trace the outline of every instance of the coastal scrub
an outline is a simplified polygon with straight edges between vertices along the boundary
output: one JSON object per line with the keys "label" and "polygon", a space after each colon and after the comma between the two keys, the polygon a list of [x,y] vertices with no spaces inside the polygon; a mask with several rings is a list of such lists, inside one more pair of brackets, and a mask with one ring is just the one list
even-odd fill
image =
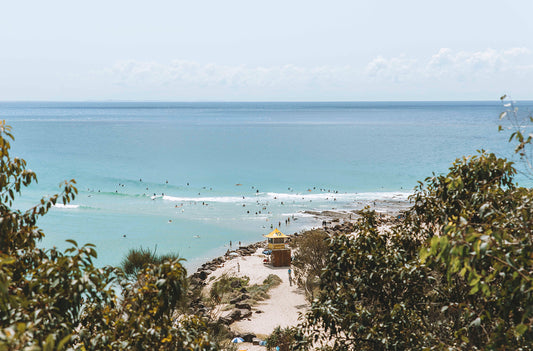
{"label": "coastal scrub", "polygon": [[63,182],[60,194],[42,198],[38,204],[24,211],[11,208],[16,198],[24,188],[37,181],[37,175],[27,168],[24,160],[10,157],[10,144],[14,139],[10,128],[3,120],[0,124],[0,350],[177,350],[218,350],[204,320],[179,309],[187,293],[186,271],[179,259],[168,259],[158,263],[147,265],[140,269],[134,279],[127,279],[121,270],[110,267],[98,268],[93,265],[93,260],[98,256],[93,244],[79,246],[74,240],[68,240],[71,246],[63,252],[56,249],[43,249],[38,247],[38,242],[46,235],[37,226],[37,220],[58,203],[65,205],[75,198],[77,191],[74,180]]}
{"label": "coastal scrub", "polygon": [[375,211],[365,211],[356,223],[355,234],[345,233],[330,238],[327,264],[321,276],[319,296],[313,303],[301,327],[303,331],[294,345],[295,349],[305,349],[312,345],[321,345],[338,350],[498,349],[530,349],[533,342],[533,189],[518,187],[512,180],[516,172],[511,163],[492,154],[481,152],[476,156],[457,159],[447,175],[435,175],[420,183],[411,199],[413,206],[405,215],[405,219],[388,230],[379,230]]}

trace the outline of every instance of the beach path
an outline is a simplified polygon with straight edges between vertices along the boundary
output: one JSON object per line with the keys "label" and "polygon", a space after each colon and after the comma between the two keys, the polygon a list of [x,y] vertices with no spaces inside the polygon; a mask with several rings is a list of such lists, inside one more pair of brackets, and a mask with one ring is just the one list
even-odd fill
{"label": "beach path", "polygon": [[224,266],[213,272],[211,276],[217,278],[225,274],[242,277],[247,275],[250,279],[250,284],[261,284],[271,273],[281,277],[282,283],[269,291],[270,298],[260,302],[252,308],[252,315],[249,319],[245,319],[234,323],[230,326],[232,330],[239,334],[252,333],[262,338],[268,336],[278,326],[284,327],[297,325],[300,314],[305,313],[309,305],[305,298],[304,292],[294,284],[289,285],[288,267],[273,267],[262,262],[265,257],[262,253],[263,249],[258,249],[255,253],[250,256],[241,256],[225,262]]}

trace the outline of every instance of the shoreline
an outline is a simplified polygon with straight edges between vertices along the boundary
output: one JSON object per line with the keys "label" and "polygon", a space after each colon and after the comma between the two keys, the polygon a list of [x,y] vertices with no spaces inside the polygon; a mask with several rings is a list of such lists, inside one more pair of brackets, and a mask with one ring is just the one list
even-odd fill
{"label": "shoreline", "polygon": [[[410,201],[401,199],[397,200],[391,199],[378,199],[374,200],[362,201],[355,202],[356,206],[351,209],[312,209],[300,211],[300,215],[313,217],[313,224],[304,226],[297,231],[289,231],[277,228],[286,234],[292,236],[299,235],[303,232],[314,229],[324,228],[323,224],[326,223],[328,228],[332,228],[336,225],[356,220],[358,212],[366,206],[380,214],[393,217],[406,210],[411,206]],[[251,241],[245,242],[239,246],[237,241],[231,241],[235,243],[234,248],[225,245],[211,250],[213,253],[218,252],[218,254],[213,254],[206,257],[191,259],[192,264],[187,267],[188,272],[196,272],[205,266],[213,262],[220,262],[220,258],[224,256],[226,252],[236,252],[240,250],[255,247],[261,243],[265,243],[266,240]],[[266,229],[264,234],[268,234],[272,229]],[[191,276],[195,273],[188,273]]]}

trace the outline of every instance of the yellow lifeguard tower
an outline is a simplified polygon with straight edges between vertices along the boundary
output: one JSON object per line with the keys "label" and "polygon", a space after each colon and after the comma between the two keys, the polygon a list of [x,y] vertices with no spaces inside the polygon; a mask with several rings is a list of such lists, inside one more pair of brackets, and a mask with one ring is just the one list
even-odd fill
{"label": "yellow lifeguard tower", "polygon": [[268,249],[275,250],[285,249],[287,248],[287,244],[286,244],[288,236],[284,234],[276,228],[276,229],[271,232],[267,235],[263,235],[268,239]]}
{"label": "yellow lifeguard tower", "polygon": [[291,262],[291,250],[289,249],[287,244],[289,236],[285,235],[276,228],[275,230],[264,236],[268,239],[268,249],[272,250],[271,255],[271,262],[273,266],[278,267],[286,266],[290,266]]}

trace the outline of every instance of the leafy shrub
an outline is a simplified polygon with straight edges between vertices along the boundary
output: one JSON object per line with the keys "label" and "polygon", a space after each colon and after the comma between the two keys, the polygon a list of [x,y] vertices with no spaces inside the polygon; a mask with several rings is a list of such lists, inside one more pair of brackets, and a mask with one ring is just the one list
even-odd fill
{"label": "leafy shrub", "polygon": [[[533,260],[533,189],[518,188],[513,182],[514,169],[510,163],[491,154],[482,153],[477,156],[456,160],[447,175],[433,176],[420,183],[412,198],[413,206],[406,214],[405,220],[389,230],[378,231],[376,217],[374,211],[365,211],[356,225],[355,235],[340,235],[330,239],[327,265],[321,277],[321,293],[313,304],[302,326],[302,333],[311,337],[311,342],[320,345],[331,343],[334,350],[507,349],[530,349],[533,342]],[[309,345],[295,342],[295,348],[304,349]]]}
{"label": "leafy shrub", "polygon": [[293,248],[295,248],[292,264],[296,281],[299,285],[305,289],[308,300],[312,301],[319,287],[321,274],[327,262],[328,246],[328,236],[326,232],[320,229],[315,229],[304,232],[302,236],[296,238],[292,243]]}
{"label": "leafy shrub", "polygon": [[136,278],[138,273],[149,265],[160,264],[166,261],[172,261],[176,260],[183,261],[184,259],[179,257],[179,255],[175,254],[171,254],[157,255],[156,250],[152,251],[149,249],[145,249],[141,247],[138,249],[130,249],[126,256],[122,261],[120,267],[128,277],[132,278]]}
{"label": "leafy shrub", "polygon": [[282,329],[282,328],[278,326],[274,330],[269,337],[265,340],[266,344],[267,350],[275,350],[278,346],[280,351],[287,351],[291,350],[291,344],[294,343],[297,332],[297,328],[293,327],[287,327]]}
{"label": "leafy shrub", "polygon": [[37,205],[25,211],[11,209],[16,194],[20,194],[22,188],[37,180],[35,173],[26,169],[26,161],[16,158],[10,159],[11,128],[2,121],[0,125],[0,350],[63,350],[67,349],[90,350],[216,350],[217,346],[212,340],[205,321],[193,315],[182,313],[178,310],[179,302],[185,298],[187,291],[186,271],[179,259],[145,266],[139,272],[136,280],[127,279],[123,272],[112,267],[96,268],[92,261],[97,255],[93,245],[89,244],[80,247],[75,241],[67,240],[72,246],[63,252],[53,249],[46,250],[37,247],[37,243],[45,235],[36,225],[38,217],[45,215],[52,206],[59,202],[65,204],[74,199],[77,193],[74,180],[64,183],[61,193],[41,200]]}
{"label": "leafy shrub", "polygon": [[248,277],[241,277],[229,276],[225,274],[213,283],[213,284],[209,293],[211,298],[216,304],[223,303],[227,303],[233,297],[233,293],[238,291],[242,288],[247,286],[249,279]]}

